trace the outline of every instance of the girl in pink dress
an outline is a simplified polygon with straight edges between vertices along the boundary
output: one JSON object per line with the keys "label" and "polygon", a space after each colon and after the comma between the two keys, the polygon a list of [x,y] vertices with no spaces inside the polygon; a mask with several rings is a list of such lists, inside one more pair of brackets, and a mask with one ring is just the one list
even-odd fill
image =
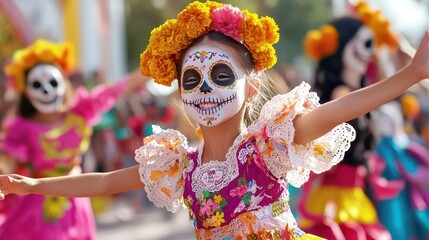
{"label": "girl in pink dress", "polygon": [[[38,178],[81,174],[81,156],[88,148],[93,125],[97,122],[101,113],[112,107],[116,100],[130,88],[125,79],[112,86],[100,86],[90,92],[83,88],[77,88],[72,96],[70,83],[65,76],[73,71],[73,58],[70,45],[53,43],[43,40],[38,40],[26,48],[16,52],[10,64],[6,66],[5,73],[11,78],[13,86],[20,96],[16,115],[6,120],[0,142],[0,151],[9,156],[10,160],[16,163],[14,172],[27,176]],[[90,198],[74,198],[50,196],[32,194],[12,198],[3,205],[0,228],[0,239],[27,239],[31,236],[38,239],[95,239],[95,227]]]}
{"label": "girl in pink dress", "polygon": [[[271,67],[277,62],[273,46],[279,39],[278,28],[272,18],[264,17],[221,3],[209,1],[191,3],[175,19],[171,19],[153,31],[147,49],[141,54],[141,70],[144,75],[153,77],[156,82],[169,86],[176,78],[179,83],[180,98],[187,114],[199,124],[202,140],[197,148],[188,147],[187,139],[179,132],[171,129],[165,130],[155,126],[153,135],[145,138],[143,146],[136,150],[136,159],[139,165],[107,173],[90,173],[73,176],[37,179],[16,175],[0,175],[0,197],[11,193],[20,194],[47,194],[70,197],[103,195],[145,188],[150,200],[157,206],[173,212],[187,208],[197,239],[300,239],[321,239],[313,235],[307,234],[298,228],[288,203],[288,183],[299,186],[307,180],[310,172],[320,173],[329,169],[340,161],[354,138],[354,129],[345,122],[369,111],[397,96],[413,84],[429,76],[429,35],[425,37],[413,61],[404,69],[386,80],[328,103],[320,105],[316,94],[311,92],[309,84],[303,83],[286,94],[276,95],[267,102],[262,101],[268,80],[262,71]],[[257,106],[262,106],[260,113]]]}

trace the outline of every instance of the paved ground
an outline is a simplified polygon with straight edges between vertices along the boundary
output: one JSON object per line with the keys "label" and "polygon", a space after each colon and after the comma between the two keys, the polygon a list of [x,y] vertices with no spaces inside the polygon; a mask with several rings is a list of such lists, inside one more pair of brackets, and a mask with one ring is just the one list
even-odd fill
{"label": "paved ground", "polygon": [[188,221],[187,210],[176,214],[169,214],[166,210],[153,207],[143,209],[142,213],[134,214],[129,206],[117,204],[105,213],[99,215],[97,222],[97,240],[188,240],[195,239],[192,224]]}

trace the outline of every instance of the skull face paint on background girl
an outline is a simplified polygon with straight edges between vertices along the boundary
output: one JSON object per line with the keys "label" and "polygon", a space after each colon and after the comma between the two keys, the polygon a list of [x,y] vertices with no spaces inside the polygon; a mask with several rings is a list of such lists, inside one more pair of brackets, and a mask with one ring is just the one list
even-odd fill
{"label": "skull face paint on background girl", "polygon": [[[374,35],[372,31],[367,27],[363,25],[357,32],[353,38],[346,45],[344,49],[343,56],[344,71],[350,75],[344,76],[344,80],[348,85],[354,89],[357,89],[361,87],[361,81],[360,83],[361,76],[365,75],[367,71],[369,65],[374,55]],[[349,79],[357,79],[357,81],[353,81]],[[354,75],[358,77],[349,76]]]}
{"label": "skull face paint on background girl", "polygon": [[184,59],[181,77],[181,97],[185,110],[189,116],[203,126],[215,126],[227,120],[236,114],[241,109],[245,99],[245,73],[242,67],[236,63],[234,57],[229,52],[216,47],[208,47],[206,43],[190,48]]}
{"label": "skull face paint on background girl", "polygon": [[32,105],[40,112],[45,113],[52,113],[58,110],[63,103],[66,87],[65,81],[64,77],[62,73],[58,68],[53,65],[49,64],[40,64],[31,69],[28,73],[27,78],[25,90],[27,96]]}

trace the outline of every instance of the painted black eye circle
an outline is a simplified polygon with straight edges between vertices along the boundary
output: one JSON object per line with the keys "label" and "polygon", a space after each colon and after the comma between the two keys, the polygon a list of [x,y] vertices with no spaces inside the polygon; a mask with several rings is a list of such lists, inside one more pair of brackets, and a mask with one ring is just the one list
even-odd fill
{"label": "painted black eye circle", "polygon": [[195,89],[200,83],[202,78],[200,73],[195,69],[191,68],[189,68],[185,70],[185,71],[182,78],[182,83],[183,89],[188,91],[191,90]]}
{"label": "painted black eye circle", "polygon": [[235,83],[236,77],[236,76],[234,72],[231,67],[227,64],[223,63],[218,63],[213,66],[211,70],[211,78],[213,82],[217,85],[222,86],[230,86]]}
{"label": "painted black eye circle", "polygon": [[55,88],[56,87],[58,86],[58,82],[54,79],[51,79],[49,82],[50,85]]}
{"label": "painted black eye circle", "polygon": [[32,87],[35,89],[37,89],[41,88],[42,85],[41,84],[39,81],[35,81],[32,83]]}
{"label": "painted black eye circle", "polygon": [[369,39],[367,40],[366,40],[364,44],[367,49],[371,49],[373,46],[373,39]]}

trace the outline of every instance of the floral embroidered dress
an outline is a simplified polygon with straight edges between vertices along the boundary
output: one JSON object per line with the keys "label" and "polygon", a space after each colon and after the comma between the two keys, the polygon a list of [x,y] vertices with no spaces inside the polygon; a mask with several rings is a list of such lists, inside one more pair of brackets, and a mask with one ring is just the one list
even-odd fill
{"label": "floral embroidered dress", "polygon": [[308,178],[310,171],[319,173],[327,170],[339,162],[355,137],[354,129],[350,125],[343,123],[325,135],[305,145],[293,144],[294,130],[292,121],[296,117],[305,113],[318,106],[318,98],[315,93],[310,92],[310,85],[303,83],[287,94],[276,96],[263,107],[259,119],[237,137],[228,152],[224,161],[215,160],[202,164],[201,159],[204,142],[196,149],[188,148],[186,138],[176,130],[165,130],[155,127],[155,134],[144,139],[144,145],[136,151],[136,159],[140,164],[139,172],[149,198],[157,207],[164,207],[168,210],[174,212],[186,207],[189,211],[189,218],[194,223],[196,239],[318,239],[320,238],[302,232],[298,227],[289,207],[287,184],[301,186]]}
{"label": "floral embroidered dress", "polygon": [[[5,133],[0,142],[0,149],[12,156],[19,162],[17,173],[33,177],[48,177],[77,174],[81,172],[81,156],[88,148],[93,125],[98,121],[100,114],[113,106],[119,95],[126,87],[125,80],[111,87],[98,87],[90,93],[85,89],[77,89],[74,106],[64,119],[52,125],[39,124],[17,116],[8,120],[5,125]],[[2,214],[0,226],[0,239],[17,240],[25,239],[62,240],[86,240],[95,239],[95,227],[90,198],[71,198],[36,195],[27,195],[22,197],[14,196],[8,196],[3,204],[9,205]]]}

